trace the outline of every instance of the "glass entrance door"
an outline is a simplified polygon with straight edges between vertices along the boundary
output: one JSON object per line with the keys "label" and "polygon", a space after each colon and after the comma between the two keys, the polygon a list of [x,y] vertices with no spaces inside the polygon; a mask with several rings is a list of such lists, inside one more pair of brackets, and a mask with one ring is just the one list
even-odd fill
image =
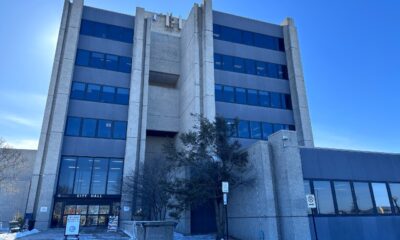
{"label": "glass entrance door", "polygon": [[86,226],[104,227],[107,226],[109,216],[118,215],[119,211],[119,202],[88,202],[82,201],[78,202],[65,200],[67,201],[57,201],[54,207],[52,221],[52,227],[63,227],[66,225],[67,215],[81,215],[80,225],[81,227]]}

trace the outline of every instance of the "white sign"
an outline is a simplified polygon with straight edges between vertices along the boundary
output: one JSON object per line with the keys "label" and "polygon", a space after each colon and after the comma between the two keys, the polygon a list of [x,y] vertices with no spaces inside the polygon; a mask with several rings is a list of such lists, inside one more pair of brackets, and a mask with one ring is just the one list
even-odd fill
{"label": "white sign", "polygon": [[130,210],[130,207],[128,206],[124,206],[123,209],[126,213],[127,212]]}
{"label": "white sign", "polygon": [[72,235],[79,235],[80,219],[80,215],[68,215],[67,217],[67,221],[65,231],[65,236]]}
{"label": "white sign", "polygon": [[116,232],[118,227],[118,216],[110,216],[109,219],[108,226],[108,230],[106,231],[111,232]]}
{"label": "white sign", "polygon": [[225,192],[223,195],[223,204],[226,205],[227,205],[227,195]]}
{"label": "white sign", "polygon": [[48,208],[44,206],[43,206],[41,207],[40,208],[40,212],[47,212],[47,210]]}
{"label": "white sign", "polygon": [[229,183],[227,182],[222,182],[222,192],[224,193],[228,193],[229,191]]}
{"label": "white sign", "polygon": [[306,196],[307,204],[308,208],[314,208],[318,207],[316,205],[315,196],[312,194],[307,194]]}

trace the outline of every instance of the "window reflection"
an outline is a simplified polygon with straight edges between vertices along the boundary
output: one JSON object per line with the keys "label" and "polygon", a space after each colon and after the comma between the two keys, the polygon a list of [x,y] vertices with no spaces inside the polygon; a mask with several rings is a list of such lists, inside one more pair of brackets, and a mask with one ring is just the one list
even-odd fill
{"label": "window reflection", "polygon": [[361,214],[372,214],[374,211],[373,206],[369,184],[364,182],[354,182],[353,185],[356,198],[356,200],[358,208],[358,213]]}
{"label": "window reflection", "polygon": [[315,181],[313,182],[314,186],[314,192],[316,197],[317,205],[317,210],[319,214],[335,214],[335,209],[332,194],[330,181]]}
{"label": "window reflection", "polygon": [[380,214],[388,214],[392,212],[389,199],[387,190],[386,185],[385,183],[372,183],[371,186],[372,184],[373,193],[375,201],[376,209],[379,215]]}
{"label": "window reflection", "polygon": [[91,176],[93,159],[91,158],[83,157],[79,157],[77,163],[75,179],[74,194],[89,194]]}
{"label": "window reflection", "polygon": [[394,207],[395,211],[395,213],[400,213],[400,184],[398,183],[390,183],[389,185],[391,193],[391,197],[392,203]]}
{"label": "window reflection", "polygon": [[334,183],[334,187],[335,191],[338,210],[338,214],[350,214],[355,213],[355,207],[352,194],[351,187],[349,182],[335,181]]}

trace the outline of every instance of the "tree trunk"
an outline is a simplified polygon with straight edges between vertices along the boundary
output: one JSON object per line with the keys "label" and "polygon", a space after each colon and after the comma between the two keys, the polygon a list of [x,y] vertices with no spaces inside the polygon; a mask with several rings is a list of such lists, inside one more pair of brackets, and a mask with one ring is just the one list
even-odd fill
{"label": "tree trunk", "polygon": [[216,199],[212,202],[214,202],[214,204],[216,220],[217,234],[216,239],[219,240],[225,236],[225,221],[223,207],[221,203]]}

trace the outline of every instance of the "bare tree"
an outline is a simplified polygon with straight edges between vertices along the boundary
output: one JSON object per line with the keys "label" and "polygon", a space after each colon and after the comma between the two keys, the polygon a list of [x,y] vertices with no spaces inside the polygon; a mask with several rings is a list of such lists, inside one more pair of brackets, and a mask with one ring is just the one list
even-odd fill
{"label": "bare tree", "polygon": [[9,145],[7,144],[5,140],[0,138],[0,185],[1,185],[6,182],[9,182],[15,180],[17,174],[19,169],[23,166],[24,162],[24,159],[20,152],[14,149]]}

